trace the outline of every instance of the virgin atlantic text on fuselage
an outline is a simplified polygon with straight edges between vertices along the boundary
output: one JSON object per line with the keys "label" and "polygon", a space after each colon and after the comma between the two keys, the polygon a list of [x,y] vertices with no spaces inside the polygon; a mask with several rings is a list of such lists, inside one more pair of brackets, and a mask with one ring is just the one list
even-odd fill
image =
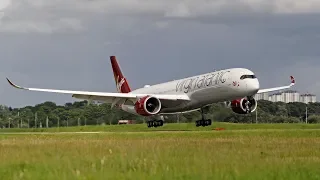
{"label": "virgin atlantic text on fuselage", "polygon": [[227,71],[221,72],[223,71],[219,72],[216,72],[203,75],[195,77],[189,78],[179,81],[176,85],[176,92],[182,92],[186,93],[195,91],[195,90],[204,88],[217,85],[221,83],[225,83],[226,81],[226,79],[224,77],[225,74],[231,71]]}

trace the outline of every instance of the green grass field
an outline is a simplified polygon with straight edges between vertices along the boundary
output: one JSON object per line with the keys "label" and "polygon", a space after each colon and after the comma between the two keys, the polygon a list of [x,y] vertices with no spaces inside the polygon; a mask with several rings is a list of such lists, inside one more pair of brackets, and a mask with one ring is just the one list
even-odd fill
{"label": "green grass field", "polygon": [[[320,125],[290,124],[237,124],[217,123],[210,127],[200,127],[196,128],[194,124],[167,124],[163,127],[149,129],[145,125],[131,125],[97,126],[39,129],[0,129],[0,179],[140,179],[220,179],[266,180],[275,179],[301,179],[305,180],[320,179]],[[103,131],[106,133],[88,134],[62,133],[14,133],[19,131],[73,132],[80,131]],[[216,127],[222,127],[226,129],[222,131],[211,130]]]}
{"label": "green grass field", "polygon": [[147,128],[147,124],[123,125],[115,125],[93,126],[83,126],[52,128],[22,128],[0,129],[0,133],[3,132],[98,132],[96,131],[103,132],[135,132],[158,131],[211,131],[215,128],[224,128],[227,130],[250,130],[267,129],[271,130],[278,129],[278,130],[289,129],[293,130],[298,129],[320,129],[320,124],[260,124],[243,124],[227,123],[213,122],[213,126],[201,127],[196,127],[194,123],[179,123],[181,124],[174,123],[170,124],[166,124],[162,127],[154,128]]}

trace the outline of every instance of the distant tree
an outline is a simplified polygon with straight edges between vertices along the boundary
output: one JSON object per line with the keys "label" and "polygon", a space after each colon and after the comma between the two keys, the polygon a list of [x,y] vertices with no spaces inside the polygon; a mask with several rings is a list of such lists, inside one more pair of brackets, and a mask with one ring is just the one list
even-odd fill
{"label": "distant tree", "polygon": [[[141,123],[145,121],[145,117],[134,115],[115,108],[111,108],[110,104],[105,103],[101,104],[88,103],[88,101],[78,101],[71,103],[66,103],[63,105],[58,105],[53,102],[48,101],[32,106],[28,106],[20,108],[16,108],[0,105],[0,128],[5,127],[18,127],[18,125],[24,127],[35,127],[35,119],[37,116],[37,128],[42,123],[44,128],[48,116],[49,127],[64,126],[77,126],[79,121],[80,125],[117,124],[118,120],[123,119],[131,119],[136,120],[137,123]],[[231,108],[226,106],[224,103],[215,103],[207,107],[205,111],[205,116],[215,121],[223,122],[244,123],[256,123],[256,113],[258,122],[259,123],[293,123],[304,122],[306,107],[311,115],[307,118],[309,123],[320,123],[319,119],[320,115],[320,103],[311,103],[307,104],[296,102],[292,103],[274,102],[263,100],[258,101],[257,113],[254,112],[246,115],[242,115],[232,112]],[[179,122],[193,122],[201,118],[201,113],[198,111],[189,113],[179,114]],[[168,123],[177,122],[177,115],[166,115],[164,120]]]}

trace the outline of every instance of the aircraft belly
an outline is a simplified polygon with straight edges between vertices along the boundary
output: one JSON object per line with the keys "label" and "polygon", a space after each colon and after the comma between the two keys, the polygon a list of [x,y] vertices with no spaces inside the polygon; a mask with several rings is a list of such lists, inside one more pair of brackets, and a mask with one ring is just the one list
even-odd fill
{"label": "aircraft belly", "polygon": [[189,111],[195,109],[201,108],[203,106],[217,102],[222,101],[231,97],[232,97],[232,89],[220,86],[216,87],[215,87],[203,89],[193,92],[189,94],[191,98],[191,102],[185,103],[175,107],[171,108],[166,108],[161,111],[161,113],[169,113],[185,111]]}

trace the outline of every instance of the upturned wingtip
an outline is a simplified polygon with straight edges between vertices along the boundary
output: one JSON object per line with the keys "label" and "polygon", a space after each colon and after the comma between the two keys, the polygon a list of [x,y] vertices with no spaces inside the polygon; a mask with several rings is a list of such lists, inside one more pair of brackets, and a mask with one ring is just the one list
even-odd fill
{"label": "upturned wingtip", "polygon": [[291,82],[291,84],[295,84],[295,78],[292,76],[290,76]]}
{"label": "upturned wingtip", "polygon": [[7,80],[9,84],[15,88],[20,89],[25,89],[15,84],[10,80],[8,80],[10,79],[6,77]]}
{"label": "upturned wingtip", "polygon": [[15,87],[15,85],[9,80],[10,79],[6,77],[6,79],[11,86]]}

